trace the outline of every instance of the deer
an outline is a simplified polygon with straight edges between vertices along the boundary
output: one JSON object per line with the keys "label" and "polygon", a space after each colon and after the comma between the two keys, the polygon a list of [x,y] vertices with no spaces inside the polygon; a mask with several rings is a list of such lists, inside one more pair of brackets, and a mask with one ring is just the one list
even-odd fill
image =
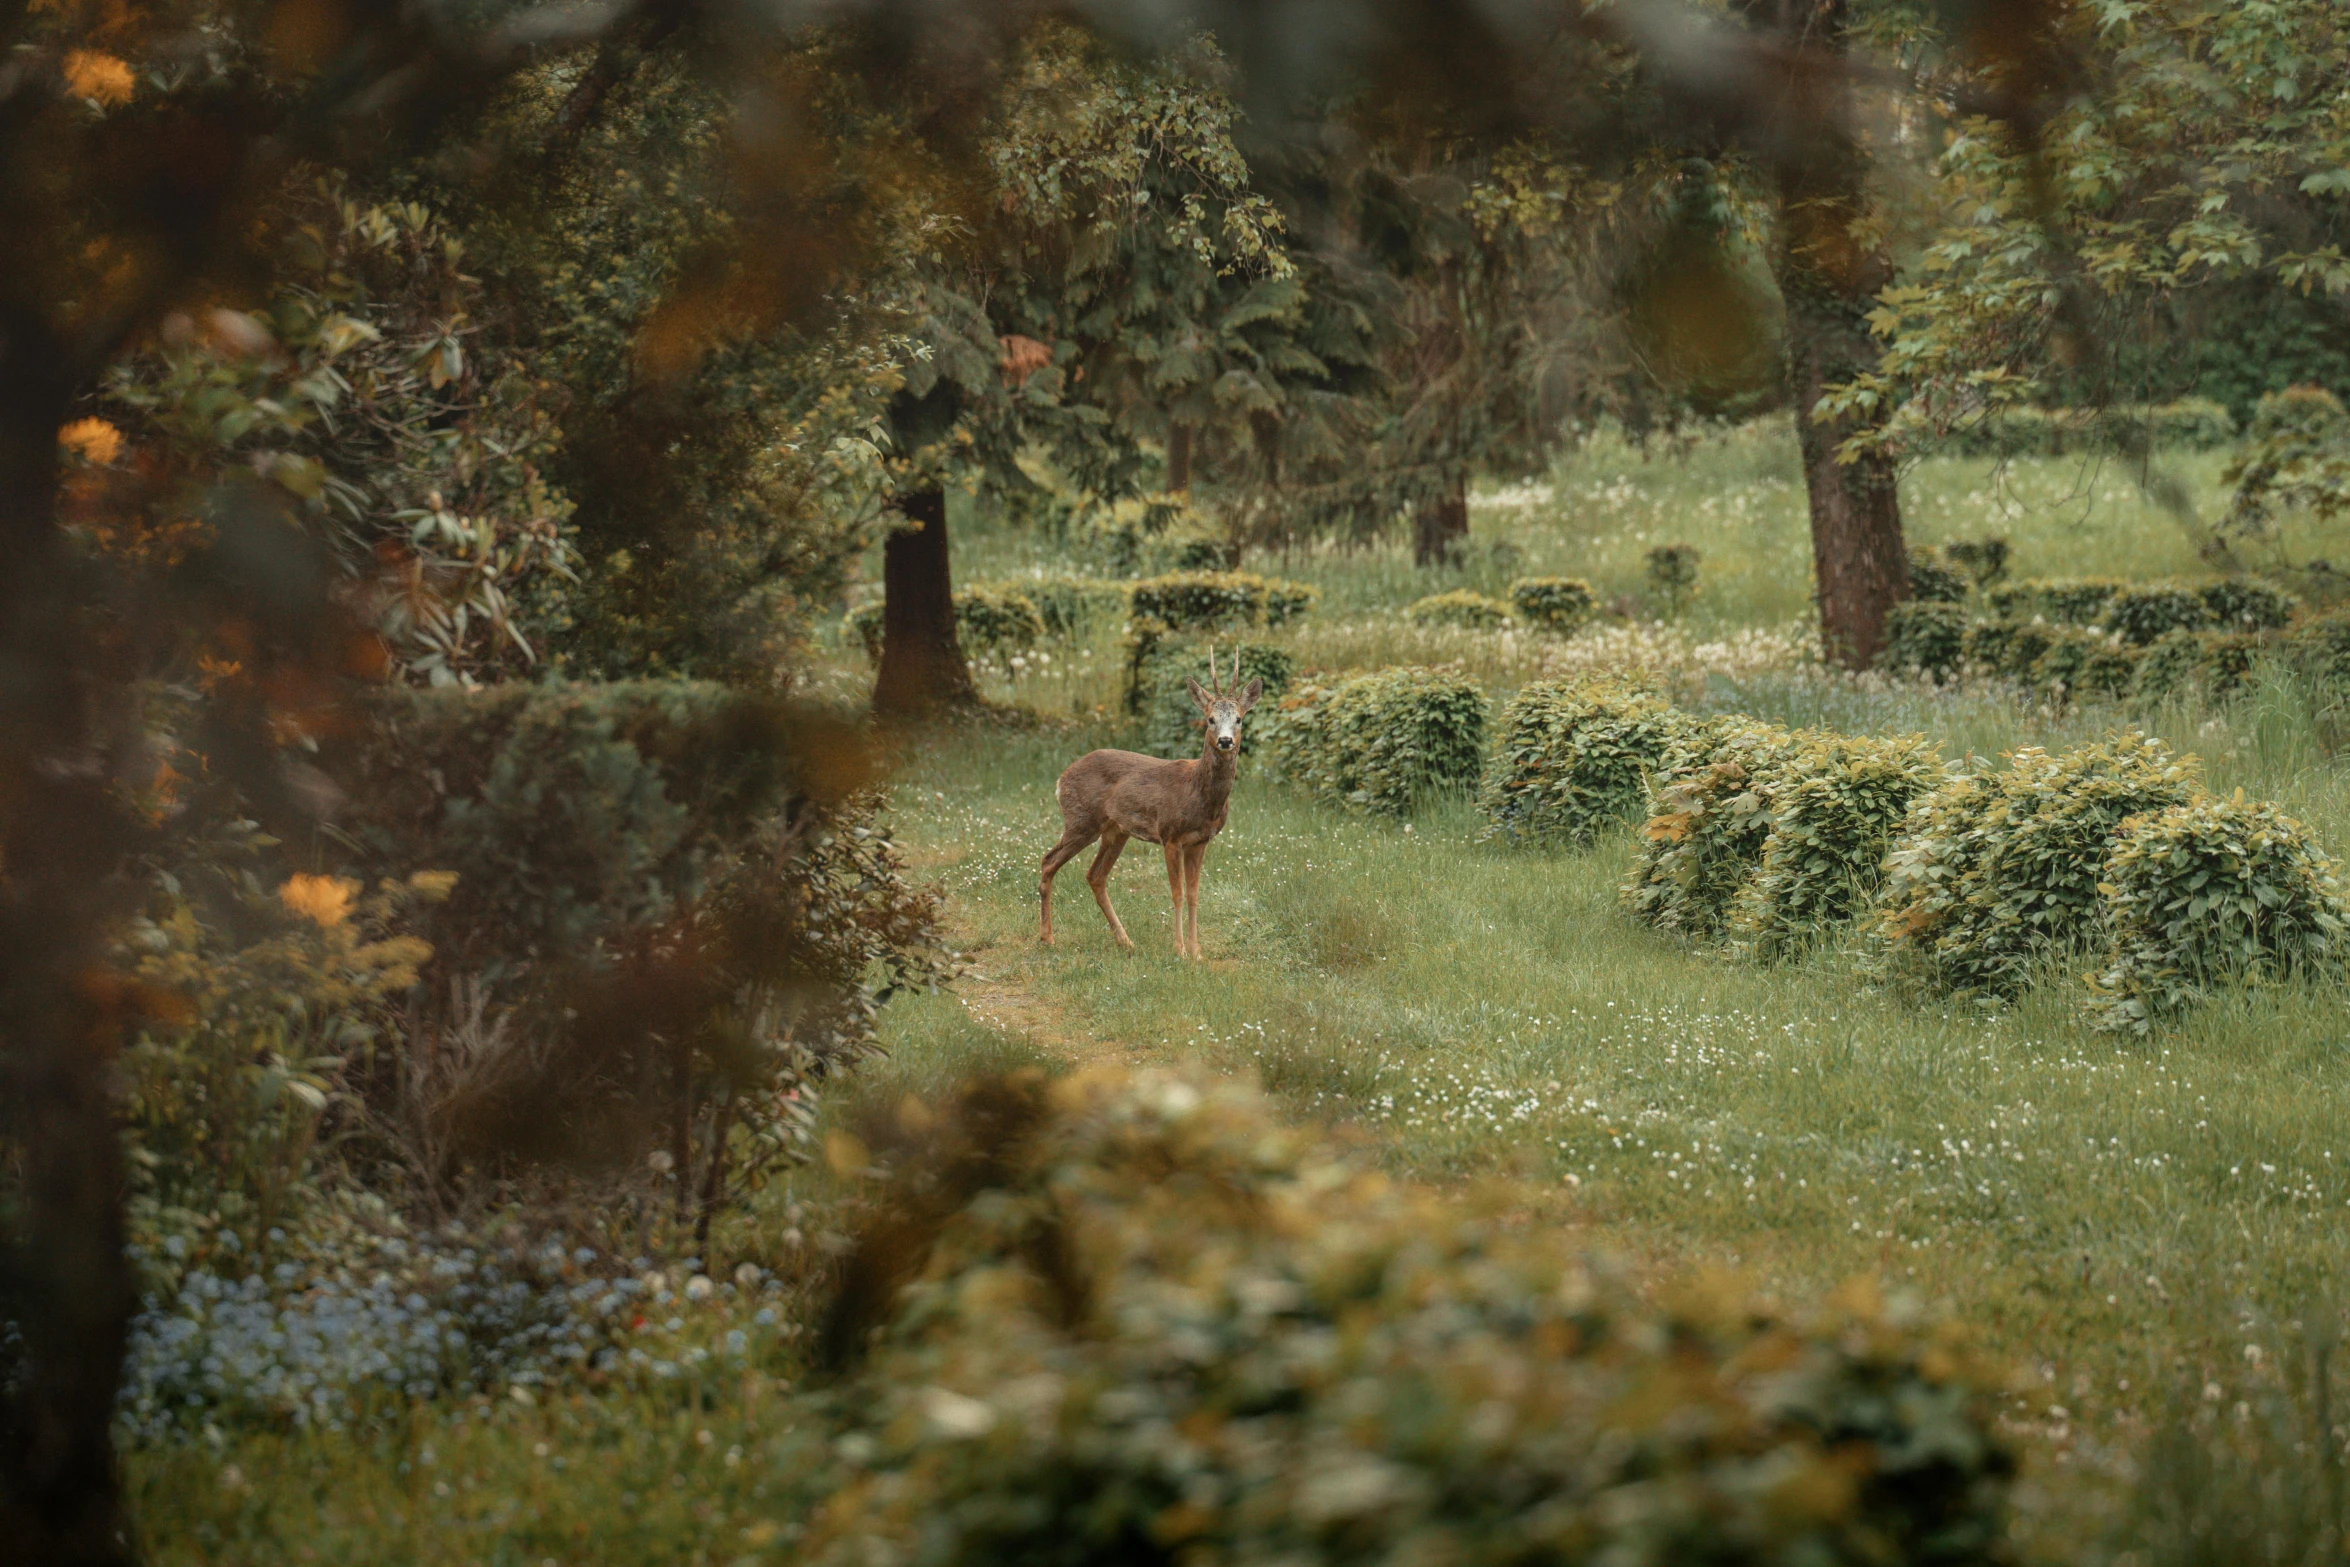
{"label": "deer", "polygon": [[[1242,720],[1263,694],[1261,678],[1231,692],[1224,691],[1213,646],[1209,651],[1210,688],[1187,676],[1187,692],[1202,714],[1203,752],[1197,760],[1169,760],[1116,749],[1096,749],[1071,764],[1056,781],[1055,794],[1064,822],[1061,839],[1043,856],[1040,881],[1041,943],[1053,945],[1051,898],[1054,875],[1064,864],[1098,839],[1101,845],[1084,876],[1120,948],[1137,950],[1108,897],[1109,875],[1128,840],[1136,838],[1162,846],[1175,910],[1178,957],[1200,960],[1197,906],[1199,880],[1207,846],[1224,827],[1235,773]],[[1236,653],[1231,676],[1240,675]]]}

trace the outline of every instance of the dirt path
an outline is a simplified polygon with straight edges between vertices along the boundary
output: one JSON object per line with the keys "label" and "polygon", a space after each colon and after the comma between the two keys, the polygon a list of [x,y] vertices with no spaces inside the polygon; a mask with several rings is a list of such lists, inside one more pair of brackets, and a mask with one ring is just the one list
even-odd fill
{"label": "dirt path", "polygon": [[1037,949],[1022,950],[1018,945],[993,943],[978,933],[957,899],[950,898],[946,912],[951,938],[974,957],[970,968],[953,985],[952,992],[975,1021],[990,1029],[1023,1037],[1074,1066],[1106,1064],[1137,1068],[1154,1060],[1156,1053],[1125,1041],[1104,1038],[1072,1020],[1062,1008],[1033,989],[1022,971],[1035,960]]}

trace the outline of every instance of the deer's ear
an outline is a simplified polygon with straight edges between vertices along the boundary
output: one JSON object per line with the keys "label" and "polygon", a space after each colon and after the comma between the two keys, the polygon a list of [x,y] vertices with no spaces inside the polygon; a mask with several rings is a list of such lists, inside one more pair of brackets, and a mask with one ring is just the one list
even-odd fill
{"label": "deer's ear", "polygon": [[1244,714],[1256,704],[1263,692],[1263,682],[1261,678],[1254,678],[1239,693],[1239,710]]}
{"label": "deer's ear", "polygon": [[1186,687],[1191,698],[1204,715],[1211,711],[1211,699],[1209,694],[1194,678],[1186,677]]}

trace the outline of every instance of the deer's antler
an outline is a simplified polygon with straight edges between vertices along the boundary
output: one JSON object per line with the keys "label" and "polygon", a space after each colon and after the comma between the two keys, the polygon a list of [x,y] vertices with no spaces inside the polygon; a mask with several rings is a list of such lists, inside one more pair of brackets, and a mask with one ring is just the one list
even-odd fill
{"label": "deer's antler", "polygon": [[1215,645],[1211,641],[1210,652],[1211,695],[1219,696],[1223,694],[1221,686],[1221,677],[1218,671]]}

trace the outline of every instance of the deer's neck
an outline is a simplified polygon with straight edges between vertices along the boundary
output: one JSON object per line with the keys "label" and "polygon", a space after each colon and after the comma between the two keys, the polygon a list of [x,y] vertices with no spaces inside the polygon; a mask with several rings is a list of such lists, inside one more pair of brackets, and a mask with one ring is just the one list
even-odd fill
{"label": "deer's neck", "polygon": [[1212,737],[1204,743],[1202,756],[1194,773],[1195,787],[1212,812],[1228,800],[1236,773],[1237,751],[1223,752],[1216,749]]}

